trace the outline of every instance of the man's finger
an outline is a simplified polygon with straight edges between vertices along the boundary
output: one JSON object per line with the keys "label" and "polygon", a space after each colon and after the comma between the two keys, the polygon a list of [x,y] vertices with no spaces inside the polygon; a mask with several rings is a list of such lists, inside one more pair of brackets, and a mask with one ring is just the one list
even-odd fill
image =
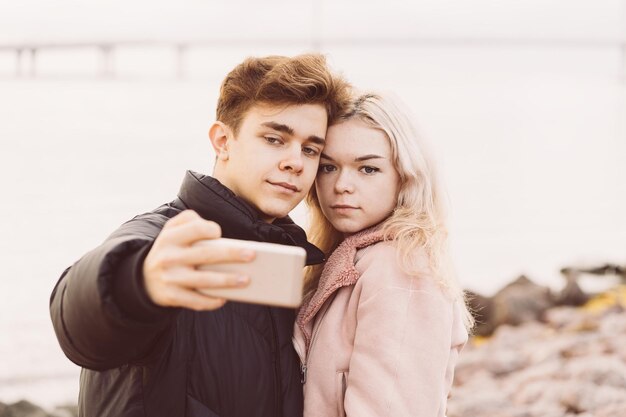
{"label": "man's finger", "polygon": [[182,224],[176,225],[161,232],[161,241],[182,246],[189,245],[199,240],[208,239],[215,239],[221,237],[221,228],[217,223],[205,220],[198,217]]}
{"label": "man's finger", "polygon": [[240,288],[249,284],[250,279],[246,276],[230,273],[190,269],[186,268],[177,270],[175,274],[164,274],[163,281],[192,289],[207,289],[230,288]]}
{"label": "man's finger", "polygon": [[230,247],[221,247],[217,245],[206,246],[201,244],[197,244],[189,247],[178,248],[169,252],[163,259],[163,266],[183,265],[192,267],[197,266],[228,263],[243,263],[252,261],[255,257],[255,253],[253,250]]}
{"label": "man's finger", "polygon": [[183,224],[195,219],[200,218],[200,216],[193,210],[188,210],[183,211],[175,216],[171,218],[166,222],[164,227],[172,227]]}
{"label": "man's finger", "polygon": [[198,311],[207,310],[214,310],[221,307],[225,304],[226,300],[220,298],[212,297],[205,295],[193,290],[181,287],[173,287],[169,289],[168,300],[168,305],[176,307],[180,307],[187,308]]}

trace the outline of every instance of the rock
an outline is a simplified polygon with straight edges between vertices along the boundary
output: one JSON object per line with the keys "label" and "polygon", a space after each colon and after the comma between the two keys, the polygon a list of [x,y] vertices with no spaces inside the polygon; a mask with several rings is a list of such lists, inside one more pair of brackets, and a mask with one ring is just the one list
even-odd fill
{"label": "rock", "polygon": [[547,374],[553,378],[556,378],[562,368],[563,364],[563,360],[553,360],[526,368],[510,376],[505,383],[507,387],[511,385],[514,395],[520,395],[520,390],[539,382],[545,381]]}
{"label": "rock", "polygon": [[512,351],[493,351],[490,355],[490,359],[486,362],[487,370],[496,377],[500,377],[525,368],[529,362],[524,356]]}
{"label": "rock", "polygon": [[448,401],[447,417],[464,417],[468,416],[477,417],[493,417],[497,416],[504,417],[514,416],[514,414],[507,414],[507,410],[510,408],[510,404],[507,400],[506,396],[501,394],[498,390],[483,389],[479,390],[475,390],[469,395],[460,396],[457,392],[452,395],[457,397],[453,400],[452,398]]}
{"label": "rock", "polygon": [[599,330],[602,334],[607,336],[616,337],[620,335],[626,335],[626,314],[622,314],[618,311],[607,311],[602,317],[599,326]]}
{"label": "rock", "polygon": [[565,268],[560,271],[564,276],[566,280],[566,284],[562,290],[555,297],[554,301],[555,305],[579,306],[585,304],[588,300],[591,297],[581,289],[577,281],[579,276],[579,272],[573,269]]}
{"label": "rock", "polygon": [[536,322],[527,322],[520,326],[504,325],[498,327],[491,339],[487,347],[489,349],[496,346],[499,349],[518,349],[524,346],[528,343],[528,340],[539,340],[543,339],[552,332],[544,324]]}
{"label": "rock", "polygon": [[57,407],[52,413],[48,413],[40,407],[26,400],[22,400],[15,403],[8,405],[0,402],[0,417],[78,417],[78,407],[75,405],[66,405]]}
{"label": "rock", "polygon": [[589,382],[598,386],[607,387],[613,387],[623,389],[626,393],[626,364],[618,358],[614,356],[605,355],[592,352],[584,357],[577,358],[567,363],[563,371],[563,376],[569,379]]}
{"label": "rock", "polygon": [[[613,264],[605,264],[598,267],[584,268],[579,268],[578,270],[584,273],[596,275],[614,275],[619,276],[622,280],[622,282],[626,283],[626,267]],[[562,271],[568,269],[573,270],[576,268],[563,268]]]}
{"label": "rock", "polygon": [[575,277],[577,282],[588,292],[595,293],[599,291],[603,292],[612,287],[626,284],[626,265],[622,266],[613,264],[605,264],[595,267],[578,265],[562,268],[560,272],[566,279],[570,276]]}
{"label": "rock", "polygon": [[60,406],[54,409],[50,415],[48,416],[51,417],[78,417],[78,407],[75,405],[63,405],[65,406]]}
{"label": "rock", "polygon": [[609,404],[604,406],[600,408],[595,412],[594,417],[609,417],[626,416],[626,402],[621,404]]}
{"label": "rock", "polygon": [[5,407],[0,407],[0,417],[48,417],[48,414],[41,408],[36,405],[29,402],[30,401],[22,400],[15,403],[8,405],[2,405]]}
{"label": "rock", "polygon": [[582,310],[567,306],[563,306],[561,307],[555,307],[546,311],[543,317],[545,323],[556,329],[560,329],[571,326],[571,324],[579,321],[587,316]]}
{"label": "rock", "polygon": [[492,299],[494,312],[494,323],[498,326],[503,324],[518,325],[525,322],[540,320],[544,312],[553,305],[553,300],[549,288],[538,285],[531,281],[526,276],[522,275],[495,294]]}
{"label": "rock", "polygon": [[626,391],[612,387],[599,386],[589,383],[581,384],[574,390],[569,392],[562,400],[567,401],[567,405],[573,409],[588,412],[595,414],[597,411],[610,405],[614,406],[626,404]]}
{"label": "rock", "polygon": [[[480,336],[491,336],[497,327],[504,324],[515,325],[531,321],[540,320],[544,312],[556,303],[548,287],[541,286],[533,282],[522,274],[514,281],[505,286],[491,298],[484,296],[472,291],[466,291],[469,307],[476,322],[474,334]],[[570,286],[566,288],[559,299],[561,303],[577,305],[584,302],[588,299],[582,292],[575,281]]]}

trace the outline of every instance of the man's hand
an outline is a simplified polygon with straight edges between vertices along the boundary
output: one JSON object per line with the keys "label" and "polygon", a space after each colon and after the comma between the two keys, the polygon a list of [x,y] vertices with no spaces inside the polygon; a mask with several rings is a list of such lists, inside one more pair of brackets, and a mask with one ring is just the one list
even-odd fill
{"label": "man's hand", "polygon": [[144,262],[143,269],[145,287],[150,298],[156,305],[175,307],[181,307],[197,310],[211,310],[223,307],[225,299],[207,296],[195,290],[206,288],[234,288],[248,285],[249,277],[225,273],[197,270],[197,266],[202,265],[239,262],[248,262],[254,259],[255,255],[253,251],[227,248],[192,246],[195,242],[205,239],[221,238],[221,228],[217,223],[205,220],[192,210],[186,210],[169,220],[156,239]]}

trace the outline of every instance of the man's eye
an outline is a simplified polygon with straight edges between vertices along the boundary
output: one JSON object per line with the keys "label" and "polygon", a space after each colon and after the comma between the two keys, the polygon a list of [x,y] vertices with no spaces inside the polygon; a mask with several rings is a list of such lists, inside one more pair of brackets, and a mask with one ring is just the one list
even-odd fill
{"label": "man's eye", "polygon": [[267,136],[263,138],[269,143],[272,144],[279,144],[283,142],[279,139],[279,138]]}
{"label": "man's eye", "polygon": [[336,169],[333,165],[325,164],[320,164],[319,168],[319,172],[322,173],[327,173],[335,171]]}
{"label": "man's eye", "polygon": [[380,171],[380,169],[370,166],[364,166],[360,168],[361,172],[365,173],[366,174],[373,174]]}
{"label": "man's eye", "polygon": [[312,147],[303,147],[303,152],[308,155],[311,156],[315,156],[319,154],[319,152],[316,148]]}

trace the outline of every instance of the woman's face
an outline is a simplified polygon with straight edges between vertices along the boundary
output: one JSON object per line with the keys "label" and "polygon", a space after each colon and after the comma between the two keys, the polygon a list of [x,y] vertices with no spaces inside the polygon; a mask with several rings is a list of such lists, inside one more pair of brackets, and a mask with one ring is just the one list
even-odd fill
{"label": "woman's face", "polygon": [[353,119],[330,127],[326,136],[326,144],[320,160],[320,167],[316,178],[315,185],[320,204],[323,213],[337,230],[347,235],[355,233],[381,222],[389,216],[396,206],[399,189],[399,175],[393,165],[389,141],[383,131],[370,127],[361,120]]}

